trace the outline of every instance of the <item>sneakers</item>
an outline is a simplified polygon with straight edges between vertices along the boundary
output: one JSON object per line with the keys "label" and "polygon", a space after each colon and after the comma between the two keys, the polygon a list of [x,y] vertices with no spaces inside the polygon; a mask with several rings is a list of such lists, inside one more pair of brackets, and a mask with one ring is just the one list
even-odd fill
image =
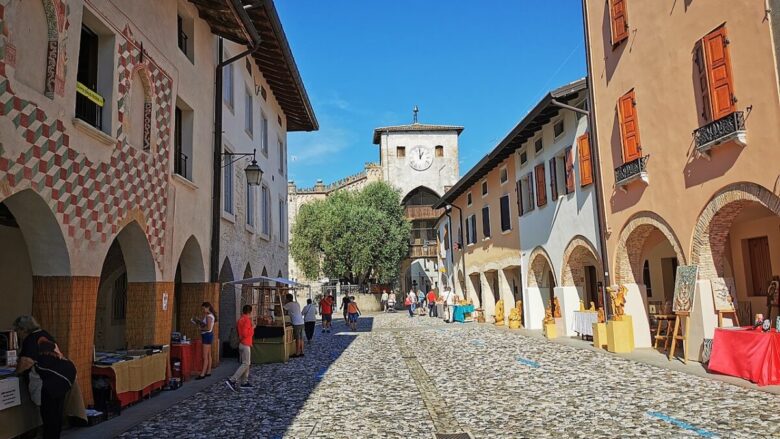
{"label": "sneakers", "polygon": [[238,392],[239,390],[237,383],[231,380],[225,380],[225,383],[228,388],[234,392]]}

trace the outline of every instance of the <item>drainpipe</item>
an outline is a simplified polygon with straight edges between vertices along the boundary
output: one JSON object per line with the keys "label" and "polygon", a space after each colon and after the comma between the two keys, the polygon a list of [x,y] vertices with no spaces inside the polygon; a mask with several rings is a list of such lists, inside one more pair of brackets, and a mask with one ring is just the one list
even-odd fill
{"label": "drainpipe", "polygon": [[597,134],[597,127],[595,119],[595,101],[594,94],[591,55],[589,47],[590,37],[588,27],[588,23],[587,0],[582,0],[583,22],[583,27],[585,35],[585,50],[586,54],[587,78],[589,101],[591,109],[588,116],[589,131],[592,133],[591,139],[592,157],[594,168],[595,187],[597,207],[596,212],[597,213],[599,238],[601,250],[600,253],[602,265],[604,272],[604,283],[601,287],[601,292],[605,313],[605,317],[609,317],[608,312],[606,288],[611,283],[610,278],[610,271],[606,237],[607,226],[606,219],[606,210],[603,195],[603,181],[601,175],[599,144]]}
{"label": "drainpipe", "polygon": [[[460,232],[458,237],[461,254],[461,260],[464,277],[463,291],[464,293],[464,299],[468,301],[468,289],[467,287],[468,283],[465,278],[466,274],[465,253],[466,254],[464,245],[463,241],[463,237],[464,229],[463,224],[462,209],[456,205],[452,204],[447,205],[458,210],[459,214]],[[456,274],[455,278],[456,282],[458,280]]]}

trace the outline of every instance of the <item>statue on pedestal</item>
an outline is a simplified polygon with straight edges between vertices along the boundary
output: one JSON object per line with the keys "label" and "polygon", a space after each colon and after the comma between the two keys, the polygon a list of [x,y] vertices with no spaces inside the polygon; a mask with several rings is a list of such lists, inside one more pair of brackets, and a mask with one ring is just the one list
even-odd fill
{"label": "statue on pedestal", "polygon": [[557,318],[561,318],[561,308],[560,303],[558,297],[554,297],[553,301],[554,305],[554,317]]}
{"label": "statue on pedestal", "polygon": [[498,300],[500,301],[496,302],[495,309],[495,325],[498,326],[503,326],[504,324],[504,304],[503,300]]}
{"label": "statue on pedestal", "polygon": [[580,300],[579,303],[579,311],[581,312],[586,311],[585,305],[583,300]]}
{"label": "statue on pedestal", "polygon": [[599,307],[598,310],[598,323],[605,323],[606,321],[605,315],[603,307]]}
{"label": "statue on pedestal", "polygon": [[592,300],[590,303],[590,309],[589,307],[588,311],[596,312],[596,307],[594,302]]}
{"label": "statue on pedestal", "polygon": [[517,308],[511,308],[508,319],[509,323],[508,325],[510,329],[517,329],[522,327],[520,310]]}
{"label": "statue on pedestal", "polygon": [[545,311],[545,317],[542,324],[546,324],[555,323],[555,321],[552,315],[552,312],[549,306],[548,306]]}

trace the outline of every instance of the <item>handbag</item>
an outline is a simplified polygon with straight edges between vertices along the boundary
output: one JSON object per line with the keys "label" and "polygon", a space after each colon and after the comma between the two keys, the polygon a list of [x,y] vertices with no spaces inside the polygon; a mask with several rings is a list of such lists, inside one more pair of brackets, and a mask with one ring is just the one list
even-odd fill
{"label": "handbag", "polygon": [[411,304],[411,299],[408,297],[407,297],[404,302],[405,306],[410,306]]}

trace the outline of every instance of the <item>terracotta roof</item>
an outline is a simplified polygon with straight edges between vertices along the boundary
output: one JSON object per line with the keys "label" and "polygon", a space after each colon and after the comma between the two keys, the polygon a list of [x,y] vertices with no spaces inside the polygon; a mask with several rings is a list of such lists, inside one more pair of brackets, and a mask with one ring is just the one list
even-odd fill
{"label": "terracotta roof", "polygon": [[199,16],[208,23],[213,33],[236,43],[251,47],[256,45],[257,49],[252,55],[258,67],[267,81],[287,120],[287,131],[311,131],[318,130],[318,123],[272,0],[188,0],[198,8]]}
{"label": "terracotta roof", "polygon": [[433,207],[439,208],[451,203],[459,196],[475,184],[483,177],[512,154],[563,109],[553,104],[553,100],[566,104],[577,97],[583,91],[587,89],[586,77],[576,81],[555,89],[551,91],[540,100],[536,105],[510,132],[499,144],[473,167],[451,188],[442,196],[442,200]]}
{"label": "terracotta roof", "polygon": [[379,140],[382,133],[391,132],[403,132],[426,131],[455,131],[459,134],[463,131],[464,126],[440,125],[425,124],[417,123],[412,124],[383,127],[375,128],[373,136],[373,144],[379,144]]}

